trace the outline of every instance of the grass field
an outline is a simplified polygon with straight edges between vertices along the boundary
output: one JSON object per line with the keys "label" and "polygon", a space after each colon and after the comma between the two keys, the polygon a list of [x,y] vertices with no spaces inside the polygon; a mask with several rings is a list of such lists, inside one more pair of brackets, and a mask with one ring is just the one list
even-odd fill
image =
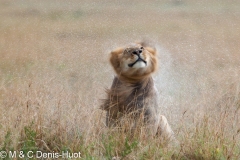
{"label": "grass field", "polygon": [[[117,158],[133,160],[146,159],[160,159],[211,160],[240,159],[240,14],[240,1],[232,0],[193,1],[189,0],[135,1],[124,1],[64,0],[0,0],[0,144],[0,150],[9,151],[17,150],[26,152],[31,151],[58,152],[62,151],[81,152],[82,159],[97,160]],[[99,109],[101,99],[105,97],[105,88],[109,88],[113,79],[114,73],[108,61],[109,52],[117,47],[143,39],[148,39],[155,43],[158,50],[160,63],[158,72],[154,76],[160,95],[159,102],[162,112],[167,118],[175,133],[180,145],[168,147],[162,145],[159,139],[138,135],[134,137],[106,128],[104,122],[105,112]]]}

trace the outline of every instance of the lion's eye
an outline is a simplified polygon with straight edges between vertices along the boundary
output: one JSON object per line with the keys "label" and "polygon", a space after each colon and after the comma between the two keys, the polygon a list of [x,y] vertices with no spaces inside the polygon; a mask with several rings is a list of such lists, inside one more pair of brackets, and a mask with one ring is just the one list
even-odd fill
{"label": "lion's eye", "polygon": [[125,50],[124,53],[124,54],[128,55],[129,54],[129,50]]}
{"label": "lion's eye", "polygon": [[139,48],[143,50],[145,48],[143,47]]}

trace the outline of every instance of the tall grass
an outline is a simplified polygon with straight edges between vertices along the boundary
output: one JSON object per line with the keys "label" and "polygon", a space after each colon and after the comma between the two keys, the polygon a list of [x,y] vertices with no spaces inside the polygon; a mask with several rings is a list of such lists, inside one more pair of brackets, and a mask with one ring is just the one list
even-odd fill
{"label": "tall grass", "polygon": [[[6,150],[21,150],[26,152],[30,150],[35,151],[40,150],[46,152],[60,152],[66,150],[73,152],[81,152],[82,157],[86,159],[111,159],[114,157],[118,157],[122,159],[210,159],[239,159],[239,136],[240,130],[239,125],[239,105],[240,99],[239,92],[228,93],[221,98],[215,106],[209,107],[207,111],[203,112],[198,117],[194,116],[189,117],[187,112],[183,115],[179,122],[174,129],[176,138],[180,144],[176,145],[164,145],[159,137],[148,137],[147,134],[141,132],[133,135],[117,129],[109,129],[105,127],[102,121],[104,113],[96,108],[89,110],[86,108],[90,106],[81,106],[80,101],[75,99],[75,101],[62,98],[53,104],[54,110],[47,107],[46,103],[49,103],[49,100],[44,101],[40,99],[40,105],[35,101],[36,97],[32,93],[28,95],[28,99],[25,104],[21,104],[23,99],[26,95],[17,94],[18,99],[13,102],[12,107],[8,106],[5,110],[11,114],[8,120],[9,125],[2,125],[2,130],[5,135],[1,137],[2,145],[1,149]],[[19,107],[14,113],[13,107]],[[33,88],[34,91],[40,90],[39,89]]]}

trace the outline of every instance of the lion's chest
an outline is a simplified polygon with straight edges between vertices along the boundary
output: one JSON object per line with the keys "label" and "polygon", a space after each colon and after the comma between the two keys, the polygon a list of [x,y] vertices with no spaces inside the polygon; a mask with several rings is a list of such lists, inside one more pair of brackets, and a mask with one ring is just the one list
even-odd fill
{"label": "lion's chest", "polygon": [[130,86],[130,85],[118,82],[117,84],[113,85],[111,89],[112,91],[109,98],[110,98],[111,105],[109,105],[116,109],[120,112],[125,113],[136,112],[141,112],[144,110],[154,110],[155,107],[157,107],[157,94],[153,84],[152,85],[149,81],[147,84],[138,84]]}

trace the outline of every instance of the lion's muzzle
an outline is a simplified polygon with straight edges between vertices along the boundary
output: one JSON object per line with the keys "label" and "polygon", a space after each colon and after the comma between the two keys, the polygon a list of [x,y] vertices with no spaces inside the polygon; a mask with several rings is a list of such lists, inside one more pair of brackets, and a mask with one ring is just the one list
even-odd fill
{"label": "lion's muzzle", "polygon": [[137,55],[138,57],[138,58],[135,62],[128,64],[129,67],[133,67],[137,62],[141,62],[141,61],[145,63],[146,66],[147,62],[140,57],[141,52],[142,54],[142,49],[138,50],[136,50],[132,52],[133,55]]}

